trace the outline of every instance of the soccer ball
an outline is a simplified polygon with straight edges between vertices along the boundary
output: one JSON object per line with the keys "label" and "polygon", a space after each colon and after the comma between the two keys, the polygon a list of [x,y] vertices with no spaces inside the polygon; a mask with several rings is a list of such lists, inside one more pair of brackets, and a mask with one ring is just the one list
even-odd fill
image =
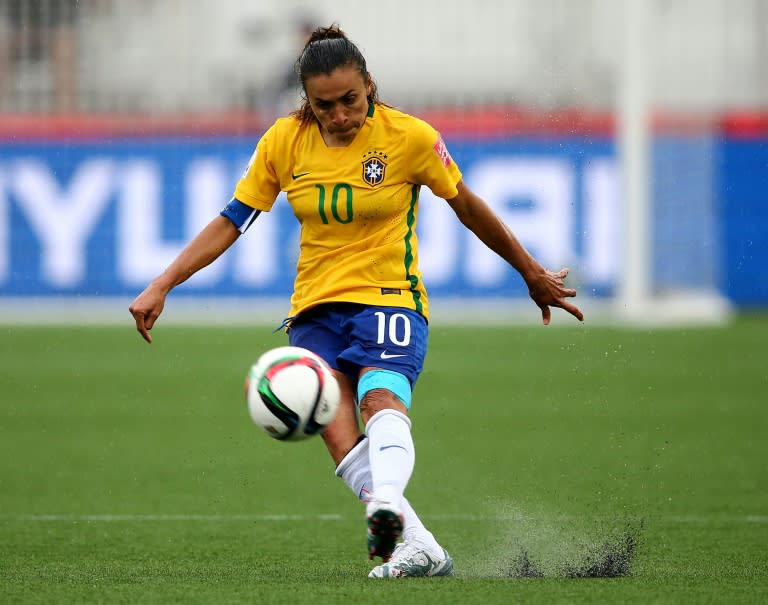
{"label": "soccer ball", "polygon": [[273,438],[293,441],[306,439],[321,432],[334,418],[340,405],[340,391],[338,383],[326,362],[311,351],[299,347],[285,346],[266,351],[251,367],[246,378],[245,393],[248,410],[253,421]]}

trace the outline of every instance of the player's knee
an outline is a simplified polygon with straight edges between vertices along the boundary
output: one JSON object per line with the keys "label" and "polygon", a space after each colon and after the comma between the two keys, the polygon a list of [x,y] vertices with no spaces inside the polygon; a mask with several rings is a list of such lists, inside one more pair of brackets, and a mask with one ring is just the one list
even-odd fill
{"label": "player's knee", "polygon": [[377,412],[384,409],[395,409],[399,411],[406,411],[410,408],[412,391],[410,383],[404,375],[393,371],[376,369],[365,372],[358,382],[358,400],[362,417],[370,417]]}
{"label": "player's knee", "polygon": [[407,413],[407,409],[400,399],[391,392],[385,389],[377,389],[369,391],[360,403],[360,411],[362,419],[366,422],[377,413],[383,410],[389,409],[396,410],[403,413]]}
{"label": "player's knee", "polygon": [[360,437],[360,433],[353,395],[350,390],[346,396],[347,389],[342,387],[342,400],[334,420],[322,431],[321,435],[332,457],[337,464],[355,444]]}

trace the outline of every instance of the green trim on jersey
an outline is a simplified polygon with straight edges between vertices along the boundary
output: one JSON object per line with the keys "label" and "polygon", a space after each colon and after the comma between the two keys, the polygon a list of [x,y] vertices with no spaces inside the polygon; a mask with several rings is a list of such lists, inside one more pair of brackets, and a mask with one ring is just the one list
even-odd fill
{"label": "green trim on jersey", "polygon": [[373,117],[375,109],[375,104],[369,102],[369,106],[367,114],[366,118],[367,117],[369,118]]}
{"label": "green trim on jersey", "polygon": [[411,198],[406,218],[406,222],[408,230],[404,239],[405,248],[404,263],[406,275],[406,279],[410,284],[410,288],[414,303],[415,309],[418,313],[423,314],[423,306],[421,300],[421,292],[418,291],[419,279],[417,275],[411,273],[414,259],[411,241],[414,234],[414,226],[416,218],[415,209],[418,199],[420,189],[420,185],[413,185],[411,189]]}

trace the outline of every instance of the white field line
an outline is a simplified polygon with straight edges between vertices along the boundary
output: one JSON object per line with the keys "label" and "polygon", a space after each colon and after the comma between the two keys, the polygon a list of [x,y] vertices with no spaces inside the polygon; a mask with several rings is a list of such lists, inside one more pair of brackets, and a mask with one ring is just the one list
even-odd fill
{"label": "white field line", "polygon": [[[21,522],[199,522],[336,522],[353,520],[353,517],[337,514],[318,514],[314,515],[298,514],[24,514],[0,514],[0,521]],[[664,523],[681,524],[709,524],[724,523],[747,524],[768,524],[768,515],[755,515],[674,515],[648,516]],[[437,514],[423,516],[424,519],[436,521],[482,522],[505,521],[516,522],[542,520],[547,522],[572,520],[584,518],[576,515],[547,517],[541,516],[505,515]]]}

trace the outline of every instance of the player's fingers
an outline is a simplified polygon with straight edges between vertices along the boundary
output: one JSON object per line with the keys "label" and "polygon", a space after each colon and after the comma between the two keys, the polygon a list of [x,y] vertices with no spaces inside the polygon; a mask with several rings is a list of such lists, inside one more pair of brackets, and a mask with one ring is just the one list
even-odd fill
{"label": "player's fingers", "polygon": [[565,297],[574,297],[577,295],[577,291],[574,289],[569,289],[567,288],[562,290],[562,295]]}
{"label": "player's fingers", "polygon": [[583,315],[579,308],[563,300],[562,299],[560,307],[575,317],[580,321],[583,321],[584,316]]}
{"label": "player's fingers", "polygon": [[540,305],[540,310],[541,308],[542,314],[543,324],[545,325],[549,325],[551,317],[551,311],[548,305]]}
{"label": "player's fingers", "polygon": [[137,329],[145,341],[151,344],[152,338],[148,330],[151,328],[146,325],[143,317],[138,317],[136,322],[137,326]]}
{"label": "player's fingers", "polygon": [[155,322],[159,316],[159,313],[154,311],[148,314],[147,313],[144,323],[146,330],[151,330],[153,327]]}
{"label": "player's fingers", "polygon": [[130,307],[129,310],[133,316],[135,321],[137,331],[138,331],[144,340],[151,344],[152,338],[147,329],[149,329],[145,323],[145,319],[144,314]]}

